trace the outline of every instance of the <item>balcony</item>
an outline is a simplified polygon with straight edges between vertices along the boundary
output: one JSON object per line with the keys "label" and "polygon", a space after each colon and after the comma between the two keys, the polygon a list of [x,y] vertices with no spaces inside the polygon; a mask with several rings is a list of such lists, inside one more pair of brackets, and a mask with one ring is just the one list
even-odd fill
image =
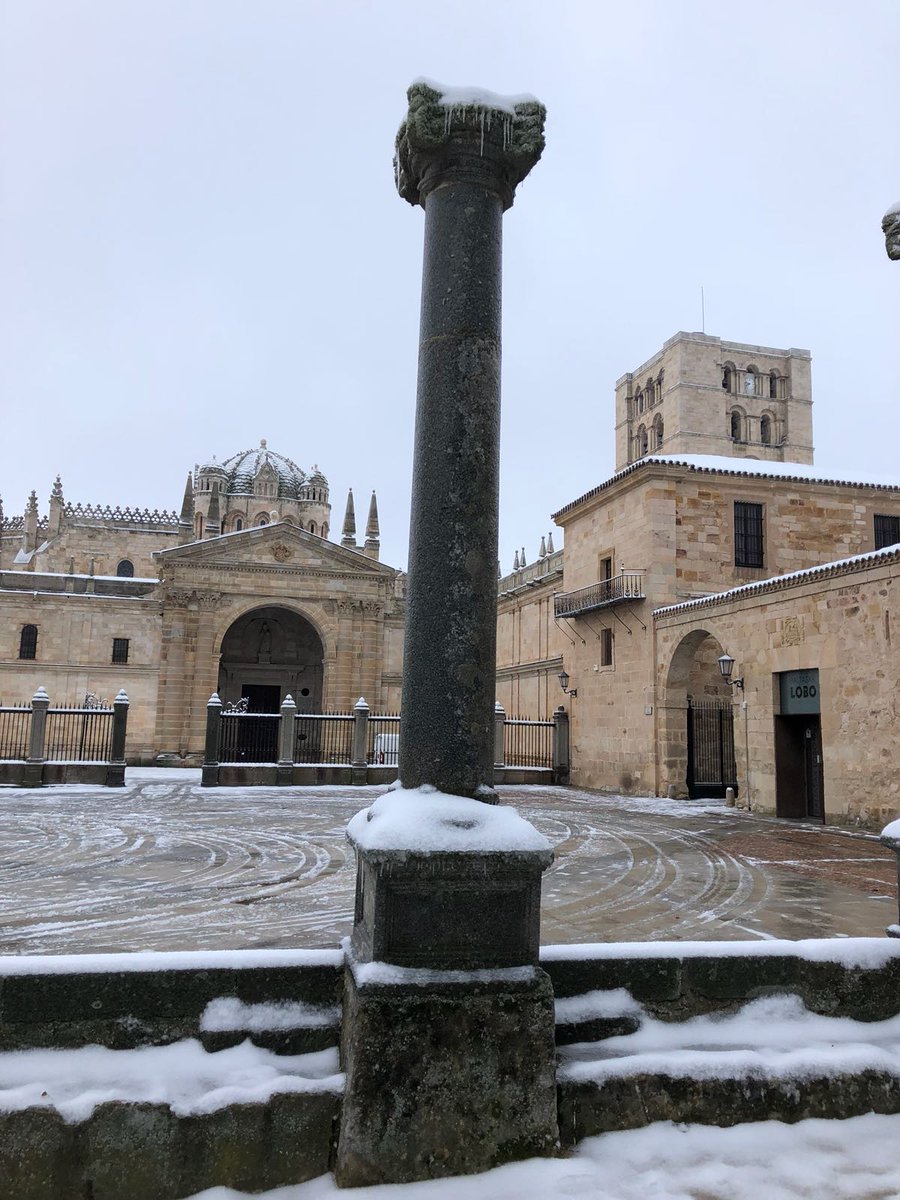
{"label": "balcony", "polygon": [[644,570],[633,570],[623,572],[610,578],[570,592],[560,593],[554,596],[554,617],[575,617],[584,613],[620,604],[644,599]]}

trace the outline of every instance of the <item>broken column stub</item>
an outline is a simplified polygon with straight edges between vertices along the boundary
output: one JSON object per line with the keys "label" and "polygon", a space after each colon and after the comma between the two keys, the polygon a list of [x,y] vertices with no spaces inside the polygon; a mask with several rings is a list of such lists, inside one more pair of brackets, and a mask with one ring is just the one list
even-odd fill
{"label": "broken column stub", "polygon": [[516,188],[541,156],[545,110],[535,99],[501,97],[472,90],[445,89],[420,80],[408,90],[409,110],[396,141],[395,178],[401,197],[425,210],[424,252],[399,772],[404,788],[432,785],[443,792],[492,800],[496,642],[496,578],[499,478],[502,216],[512,204]]}

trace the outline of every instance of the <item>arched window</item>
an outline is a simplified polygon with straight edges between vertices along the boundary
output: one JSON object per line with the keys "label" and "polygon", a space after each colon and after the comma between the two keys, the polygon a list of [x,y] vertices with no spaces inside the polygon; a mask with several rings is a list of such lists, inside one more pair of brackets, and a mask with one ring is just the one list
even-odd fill
{"label": "arched window", "polygon": [[772,431],[771,418],[767,415],[763,415],[760,420],[760,439],[761,443],[767,445],[771,444],[771,435]]}
{"label": "arched window", "polygon": [[742,418],[741,413],[737,410],[732,410],[730,417],[730,434],[732,439],[738,442],[743,441],[742,430]]}
{"label": "arched window", "polygon": [[132,560],[124,559],[117,564],[116,573],[117,577],[130,578],[134,576],[134,566]]}
{"label": "arched window", "polygon": [[36,659],[36,653],[38,630],[38,626],[31,624],[27,624],[22,627],[20,638],[19,658],[25,660],[32,660]]}
{"label": "arched window", "polygon": [[664,434],[664,429],[663,420],[661,415],[658,414],[654,422],[654,448],[658,450],[662,445]]}
{"label": "arched window", "polygon": [[642,425],[638,431],[638,435],[639,457],[648,454],[649,444],[648,433],[646,428]]}
{"label": "arched window", "polygon": [[260,527],[268,525],[269,521],[268,515],[263,514],[258,517],[257,524]]}
{"label": "arched window", "polygon": [[771,371],[769,377],[769,398],[774,399],[778,398],[778,377],[775,371]]}
{"label": "arched window", "polygon": [[644,395],[642,391],[639,391],[636,398],[637,410],[639,414],[643,413],[644,407]]}
{"label": "arched window", "polygon": [[309,521],[309,532],[316,535],[316,525],[315,521]]}
{"label": "arched window", "polygon": [[234,531],[241,531],[243,528],[243,521],[241,517],[236,517],[234,523]]}
{"label": "arched window", "polygon": [[730,392],[733,390],[734,372],[732,366],[729,364],[725,364],[723,371],[722,386],[723,390]]}

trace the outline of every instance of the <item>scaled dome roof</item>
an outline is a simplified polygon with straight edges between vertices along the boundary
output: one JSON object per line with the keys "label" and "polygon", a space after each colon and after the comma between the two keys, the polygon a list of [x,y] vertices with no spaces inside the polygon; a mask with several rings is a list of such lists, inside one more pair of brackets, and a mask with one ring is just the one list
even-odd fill
{"label": "scaled dome roof", "polygon": [[278,498],[301,499],[300,490],[310,482],[327,486],[327,481],[317,467],[309,480],[303,470],[290,459],[268,448],[266,440],[262,439],[259,447],[241,451],[220,463],[213,461],[200,468],[200,473],[211,472],[224,473],[226,477],[223,487],[225,494],[254,494],[254,480],[261,469],[267,465],[275,472],[278,480]]}

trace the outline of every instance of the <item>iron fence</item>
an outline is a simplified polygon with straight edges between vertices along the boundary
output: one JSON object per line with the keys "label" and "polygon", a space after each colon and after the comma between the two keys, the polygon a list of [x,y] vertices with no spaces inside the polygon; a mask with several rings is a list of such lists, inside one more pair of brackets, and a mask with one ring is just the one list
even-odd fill
{"label": "iron fence", "polygon": [[294,763],[336,764],[351,764],[355,719],[353,713],[336,713],[332,714],[297,714],[294,718]]}
{"label": "iron fence", "polygon": [[45,760],[76,762],[81,761],[108,762],[112,757],[113,712],[112,708],[49,708],[47,712],[44,747]]}
{"label": "iron fence", "polygon": [[400,714],[382,714],[375,716],[369,715],[367,723],[367,738],[366,759],[367,765],[382,766],[398,766],[399,760]]}
{"label": "iron fence", "polygon": [[32,710],[30,705],[0,707],[0,759],[9,760],[24,760],[28,757]]}
{"label": "iron fence", "polygon": [[553,769],[553,750],[554,722],[550,720],[534,720],[519,717],[511,718],[507,717],[504,721],[504,761],[507,766],[544,768]]}
{"label": "iron fence", "polygon": [[237,712],[222,712],[219,728],[218,749],[218,761],[224,763],[271,763],[277,761],[280,723],[280,714]]}

